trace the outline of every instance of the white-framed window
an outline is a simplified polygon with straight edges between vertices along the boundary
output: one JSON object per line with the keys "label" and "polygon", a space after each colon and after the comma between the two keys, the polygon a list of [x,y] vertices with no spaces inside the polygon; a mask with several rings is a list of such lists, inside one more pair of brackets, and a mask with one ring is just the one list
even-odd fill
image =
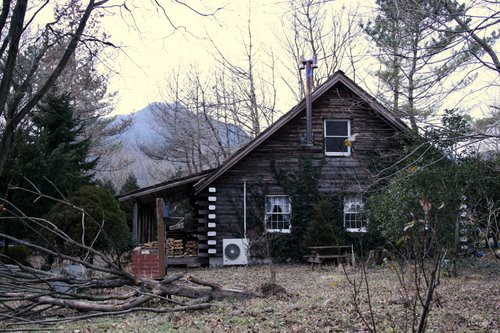
{"label": "white-framed window", "polygon": [[357,195],[345,195],[344,198],[344,226],[348,232],[366,232],[367,230],[368,219],[366,213],[364,209],[364,204],[361,196]]}
{"label": "white-framed window", "polygon": [[351,156],[351,147],[344,144],[344,142],[351,136],[351,131],[350,120],[342,119],[334,119],[330,120],[324,120],[324,147],[326,156]]}
{"label": "white-framed window", "polygon": [[291,231],[290,216],[291,218],[291,205],[289,196],[285,195],[267,195],[265,198],[265,223],[266,231],[273,232],[290,233]]}

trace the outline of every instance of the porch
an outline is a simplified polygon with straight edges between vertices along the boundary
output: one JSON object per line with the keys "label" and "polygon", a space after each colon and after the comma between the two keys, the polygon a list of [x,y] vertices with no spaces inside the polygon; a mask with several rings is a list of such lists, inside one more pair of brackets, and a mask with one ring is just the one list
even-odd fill
{"label": "porch", "polygon": [[[165,267],[169,266],[198,267],[208,265],[208,247],[205,233],[200,233],[198,203],[194,201],[193,190],[193,185],[213,170],[209,170],[185,177],[177,178],[158,184],[127,193],[118,197],[119,202],[132,210],[132,241],[141,248],[158,248],[158,241],[163,239],[165,251]],[[158,220],[158,211],[163,219],[163,226]],[[164,235],[158,235],[158,229],[164,229]],[[158,202],[162,203],[160,208]]]}

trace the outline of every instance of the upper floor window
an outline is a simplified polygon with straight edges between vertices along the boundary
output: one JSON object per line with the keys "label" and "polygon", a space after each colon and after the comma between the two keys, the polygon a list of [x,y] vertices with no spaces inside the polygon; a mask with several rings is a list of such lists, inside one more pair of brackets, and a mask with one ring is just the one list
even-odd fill
{"label": "upper floor window", "polygon": [[290,217],[291,211],[291,206],[289,196],[283,195],[269,195],[265,197],[265,217],[266,231],[271,232],[277,232],[290,233],[291,231]]}
{"label": "upper floor window", "polygon": [[345,145],[345,141],[351,136],[350,120],[324,120],[324,136],[325,156],[350,156],[351,152],[351,146]]}
{"label": "upper floor window", "polygon": [[344,226],[347,231],[354,232],[367,232],[367,227],[368,219],[366,213],[364,209],[364,204],[361,196],[357,195],[345,195],[344,198]]}

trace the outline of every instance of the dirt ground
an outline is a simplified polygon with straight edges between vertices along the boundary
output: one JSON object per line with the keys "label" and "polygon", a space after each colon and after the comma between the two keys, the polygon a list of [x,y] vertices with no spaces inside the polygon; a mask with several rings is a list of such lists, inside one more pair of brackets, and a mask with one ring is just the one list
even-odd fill
{"label": "dirt ground", "polygon": [[[320,270],[313,270],[307,265],[277,265],[277,283],[286,288],[288,295],[274,296],[245,300],[231,300],[216,302],[212,309],[185,313],[160,314],[142,313],[130,314],[126,316],[102,318],[51,327],[68,332],[353,332],[365,332],[366,327],[354,309],[352,299],[352,289],[342,270],[329,265]],[[500,332],[500,262],[493,260],[474,259],[460,269],[460,276],[456,278],[442,278],[438,289],[440,307],[433,307],[428,326],[428,332]],[[404,332],[405,314],[405,305],[399,293],[400,287],[395,271],[389,267],[368,269],[368,274],[374,314],[379,332]],[[252,266],[248,267],[229,267],[213,269],[170,269],[169,274],[187,273],[199,278],[217,282],[229,287],[258,290],[261,284],[269,280],[270,274],[268,266]],[[349,271],[350,276],[360,278],[357,272]],[[368,316],[366,303],[362,308],[363,313]]]}

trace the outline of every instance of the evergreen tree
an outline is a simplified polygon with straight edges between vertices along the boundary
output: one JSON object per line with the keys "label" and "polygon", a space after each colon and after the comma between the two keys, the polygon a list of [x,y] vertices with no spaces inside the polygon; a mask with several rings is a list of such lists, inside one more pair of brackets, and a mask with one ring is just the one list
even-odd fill
{"label": "evergreen tree", "polygon": [[121,188],[119,193],[122,194],[135,190],[139,189],[138,181],[136,177],[133,173],[130,173],[127,177],[124,183]]}
{"label": "evergreen tree", "polygon": [[460,66],[468,61],[470,55],[453,51],[456,36],[449,30],[443,31],[436,28],[436,19],[442,24],[447,24],[451,19],[445,10],[443,3],[427,0],[377,0],[378,14],[374,21],[369,22],[364,26],[365,31],[375,43],[380,52],[378,57],[382,67],[376,74],[392,96],[392,100],[387,102],[395,112],[400,112],[409,119],[412,128],[416,130],[419,118],[424,118],[438,108],[443,96],[459,88],[466,86],[473,78],[466,75],[461,77],[460,81],[454,83],[445,80]]}
{"label": "evergreen tree", "polygon": [[60,96],[51,95],[47,97],[30,119],[30,124],[23,131],[19,132],[3,173],[0,178],[0,187],[3,193],[7,193],[7,199],[13,203],[18,209],[28,216],[41,217],[50,210],[54,203],[51,199],[40,198],[35,194],[31,194],[21,190],[7,190],[8,185],[32,190],[36,189],[45,195],[61,198],[61,194],[66,196],[73,192],[83,185],[89,183],[93,176],[93,169],[97,161],[88,159],[88,153],[90,145],[90,138],[82,138],[84,128],[75,117],[69,95],[65,94]]}
{"label": "evergreen tree", "polygon": [[96,182],[98,187],[104,189],[108,190],[113,196],[116,196],[118,194],[113,182],[110,178],[105,178],[103,179],[98,179]]}
{"label": "evergreen tree", "polygon": [[[379,232],[385,239],[400,245],[409,235],[407,231],[415,225],[421,224],[428,217],[432,217],[428,222],[438,237],[440,245],[447,248],[449,256],[453,258],[458,252],[459,237],[468,234],[469,240],[477,237],[478,228],[484,230],[498,239],[498,225],[492,221],[497,219],[498,211],[500,177],[498,172],[499,154],[491,154],[487,158],[477,151],[477,146],[471,145],[472,121],[470,117],[462,115],[455,110],[447,110],[443,116],[441,126],[427,129],[422,136],[415,136],[404,149],[405,160],[399,165],[399,169],[387,177],[390,181],[371,197],[369,202],[370,224],[370,232]],[[466,224],[461,224],[460,216],[468,220]],[[462,215],[464,203],[467,211],[467,215]],[[468,150],[463,147],[468,145],[472,147]]]}

